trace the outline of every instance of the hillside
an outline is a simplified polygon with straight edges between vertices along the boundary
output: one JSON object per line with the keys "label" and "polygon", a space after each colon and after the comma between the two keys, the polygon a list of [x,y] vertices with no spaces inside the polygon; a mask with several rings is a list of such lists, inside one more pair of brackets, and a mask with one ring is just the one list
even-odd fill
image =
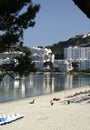
{"label": "hillside", "polygon": [[71,38],[66,41],[59,41],[59,42],[54,44],[51,46],[47,46],[47,48],[50,48],[55,55],[55,58],[58,59],[63,59],[63,52],[65,47],[69,47],[70,46],[75,47],[73,46],[84,47],[90,47],[90,33],[87,34],[77,35]]}

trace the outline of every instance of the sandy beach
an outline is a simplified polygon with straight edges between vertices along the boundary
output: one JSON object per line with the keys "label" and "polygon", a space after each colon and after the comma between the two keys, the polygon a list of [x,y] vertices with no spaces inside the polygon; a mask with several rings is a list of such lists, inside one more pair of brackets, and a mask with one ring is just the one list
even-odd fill
{"label": "sandy beach", "polygon": [[[21,100],[4,103],[0,103],[0,117],[2,114],[17,113],[24,115],[24,118],[18,120],[12,123],[0,126],[0,130],[90,130],[90,103],[87,103],[87,100],[84,101],[79,103],[73,103],[67,104],[67,101],[65,101],[69,99],[65,98],[65,97],[73,95],[77,92],[77,93],[82,91],[83,92],[89,90],[90,90],[90,87],[88,86],[82,88],[82,87],[70,90],[63,91],[47,95],[43,96],[33,97],[35,98],[29,98]],[[74,96],[74,99],[80,98],[80,96],[86,96],[86,94],[81,94],[83,95]],[[56,101],[54,99],[52,106],[50,102],[53,98],[59,99],[60,97],[60,100]],[[34,104],[30,104],[30,101],[31,103],[33,99],[35,99],[35,103]],[[90,102],[90,99],[89,100]]]}

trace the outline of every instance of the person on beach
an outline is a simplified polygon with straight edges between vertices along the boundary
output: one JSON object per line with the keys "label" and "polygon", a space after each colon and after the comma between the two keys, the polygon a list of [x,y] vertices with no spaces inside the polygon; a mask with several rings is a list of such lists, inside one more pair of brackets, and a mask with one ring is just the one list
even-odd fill
{"label": "person on beach", "polygon": [[34,104],[35,103],[35,99],[32,99],[34,100],[30,102],[30,104]]}
{"label": "person on beach", "polygon": [[61,99],[59,98],[53,98],[53,101],[59,101]]}
{"label": "person on beach", "polygon": [[51,99],[50,102],[50,103],[52,107],[54,103]]}

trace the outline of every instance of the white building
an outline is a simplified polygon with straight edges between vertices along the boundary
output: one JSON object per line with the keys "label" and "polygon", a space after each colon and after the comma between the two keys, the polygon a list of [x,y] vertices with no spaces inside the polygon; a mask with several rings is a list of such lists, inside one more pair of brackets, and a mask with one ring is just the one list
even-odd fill
{"label": "white building", "polygon": [[4,59],[0,59],[0,65],[5,64],[10,64],[11,62],[12,61],[8,58]]}
{"label": "white building", "polygon": [[79,65],[78,63],[79,71],[81,71],[84,70],[82,71],[90,69],[90,60],[86,60],[88,59],[84,60],[79,60]]}
{"label": "white building", "polygon": [[64,59],[72,59],[72,47],[67,47],[69,48],[64,48]]}
{"label": "white building", "polygon": [[51,49],[43,48],[35,47],[33,47],[29,50],[31,50],[33,62],[34,60],[35,62],[38,61],[47,62],[45,61],[50,61],[51,57],[52,57],[51,53],[52,53]]}
{"label": "white building", "polygon": [[24,53],[18,51],[14,51],[12,52],[6,52],[0,53],[0,65],[5,64],[10,64],[11,63],[13,58],[17,56],[19,56]]}
{"label": "white building", "polygon": [[55,58],[54,53],[53,55],[51,49],[49,49],[42,47],[43,48],[37,47],[33,47],[31,48],[30,49],[30,50],[32,54],[32,58],[35,63],[35,67],[39,69],[40,70],[42,70],[44,66],[43,67],[44,62],[52,61],[50,62],[54,63],[54,56]]}
{"label": "white building", "polygon": [[0,59],[4,59],[8,57],[8,58],[13,59],[13,57],[19,56],[24,53],[20,52],[21,51],[13,51],[11,52],[6,52],[0,53]]}
{"label": "white building", "polygon": [[79,71],[86,70],[90,69],[90,47],[75,47],[77,46],[73,47],[64,48],[64,58],[72,62],[79,62],[78,67]]}
{"label": "white building", "polygon": [[62,72],[67,72],[72,70],[73,68],[72,67],[72,63],[66,60],[55,60],[55,62],[54,63],[57,69]]}
{"label": "white building", "polygon": [[90,59],[90,47],[75,47],[77,46],[73,47],[64,48],[64,58],[69,60],[74,59],[72,60],[86,59]]}

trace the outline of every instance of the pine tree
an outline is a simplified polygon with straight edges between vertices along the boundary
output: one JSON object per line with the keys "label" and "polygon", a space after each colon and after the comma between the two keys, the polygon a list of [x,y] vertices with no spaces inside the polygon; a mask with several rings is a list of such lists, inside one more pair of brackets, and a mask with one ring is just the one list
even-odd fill
{"label": "pine tree", "polygon": [[30,27],[33,27],[35,24],[35,20],[34,20],[38,11],[39,11],[40,7],[39,3],[34,5],[31,0],[0,0],[0,29],[1,33],[0,38],[0,52],[2,52],[6,50],[12,46],[15,45],[21,45],[23,44],[23,40],[24,30]]}

